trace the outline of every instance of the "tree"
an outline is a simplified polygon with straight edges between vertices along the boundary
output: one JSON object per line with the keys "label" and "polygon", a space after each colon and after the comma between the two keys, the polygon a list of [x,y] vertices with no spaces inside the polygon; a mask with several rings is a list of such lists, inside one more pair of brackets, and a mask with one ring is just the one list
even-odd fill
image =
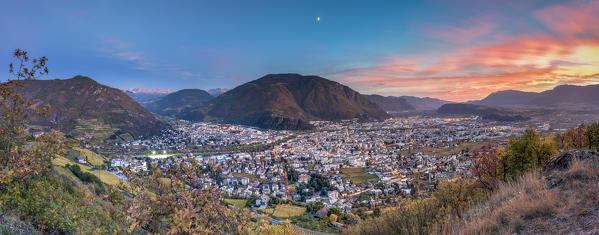
{"label": "tree", "polygon": [[561,142],[561,148],[566,151],[574,149],[579,149],[584,147],[583,145],[585,138],[585,129],[586,129],[584,125],[581,125],[577,128],[568,130],[565,132],[558,135]]}
{"label": "tree", "polygon": [[[226,206],[220,193],[214,189],[203,189],[198,180],[201,176],[201,166],[192,158],[188,158],[189,163],[173,164],[169,169],[162,169],[154,165],[152,173],[148,176],[125,170],[127,175],[130,180],[134,197],[128,204],[124,213],[130,226],[128,232],[133,233],[147,231],[160,234],[166,233],[173,234],[204,234],[208,233],[223,234],[242,233],[249,228],[249,215],[245,210],[237,208],[230,208]],[[168,177],[169,180],[160,180]]]}
{"label": "tree", "polygon": [[584,136],[585,135],[587,140],[588,148],[591,149],[599,151],[599,123],[593,123],[588,126],[584,132]]}
{"label": "tree", "polygon": [[505,175],[504,180],[511,180],[515,179],[527,171],[544,165],[547,160],[552,156],[557,153],[557,145],[553,140],[556,138],[549,136],[542,136],[531,127],[529,127],[521,137],[514,137],[510,139],[507,146],[503,172]]}
{"label": "tree", "polygon": [[504,159],[498,150],[494,146],[490,145],[486,145],[472,151],[472,155],[474,156],[472,168],[472,173],[477,179],[486,189],[490,190],[494,190],[497,186],[500,181],[504,180],[500,171],[502,170],[502,166],[504,166]]}
{"label": "tree", "polygon": [[50,107],[46,106],[40,108],[34,105],[32,101],[25,99],[19,91],[27,82],[34,80],[38,77],[48,73],[48,69],[46,66],[47,58],[43,57],[31,59],[26,51],[18,49],[14,51],[13,55],[17,63],[9,65],[9,72],[13,75],[14,79],[0,83],[0,190],[4,188],[11,183],[16,182],[27,184],[29,179],[45,175],[51,168],[51,160],[54,155],[63,151],[62,137],[59,133],[52,131],[32,141],[28,139],[26,133],[27,125],[31,116],[47,114]]}

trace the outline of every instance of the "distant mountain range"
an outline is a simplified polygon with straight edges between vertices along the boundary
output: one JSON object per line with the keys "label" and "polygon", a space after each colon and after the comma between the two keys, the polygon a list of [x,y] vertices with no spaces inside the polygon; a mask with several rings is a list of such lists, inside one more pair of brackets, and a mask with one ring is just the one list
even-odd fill
{"label": "distant mountain range", "polygon": [[526,92],[514,90],[505,90],[492,93],[482,100],[471,101],[464,103],[442,105],[436,112],[440,114],[452,114],[477,115],[489,120],[506,121],[518,121],[527,120],[534,116],[551,115],[556,111],[562,112],[564,111],[572,113],[580,112],[584,112],[596,110],[599,103],[599,85],[576,86],[574,85],[560,85],[550,90],[539,92]]}
{"label": "distant mountain range", "polygon": [[411,96],[402,96],[398,97],[392,96],[370,95],[365,96],[384,110],[388,112],[420,111],[433,110],[439,109],[442,105],[453,102],[427,97],[423,98]]}
{"label": "distant mountain range", "polygon": [[[511,90],[496,92],[481,100],[464,103],[453,103],[439,99],[404,96],[399,97],[374,95],[363,95],[342,84],[316,76],[304,76],[297,74],[271,74],[244,84],[215,97],[206,91],[198,89],[186,89],[166,94],[166,92],[150,92],[140,89],[123,91],[102,85],[87,77],[81,76],[63,80],[39,80],[28,82],[22,90],[26,98],[34,100],[37,105],[51,104],[52,108],[50,115],[33,121],[42,125],[53,126],[66,132],[73,129],[80,120],[97,120],[137,137],[149,136],[158,133],[168,125],[157,119],[149,110],[157,114],[193,121],[221,121],[227,123],[247,125],[270,129],[311,129],[310,120],[339,120],[357,118],[361,120],[385,120],[393,112],[436,110],[440,114],[455,114],[478,115],[490,120],[507,121],[519,121],[528,119],[526,112],[521,111],[529,107],[549,108],[554,106],[571,107],[579,105],[599,105],[599,85],[579,86],[565,85],[546,91],[537,93]],[[140,94],[159,94],[164,95],[141,102],[143,107],[129,96]],[[211,92],[221,92],[225,89],[218,89]]]}
{"label": "distant mountain range", "polygon": [[152,112],[162,115],[168,116],[172,116],[181,119],[186,119],[186,116],[181,116],[185,110],[195,108],[202,105],[208,101],[215,98],[207,92],[203,90],[199,89],[184,89],[179,91],[169,94],[155,101],[142,104],[145,108]]}
{"label": "distant mountain range", "polygon": [[209,89],[207,92],[211,95],[215,97],[216,97],[224,93],[230,89],[224,88],[212,88],[214,89]]}
{"label": "distant mountain range", "polygon": [[550,107],[554,107],[559,105],[563,106],[580,105],[599,105],[599,85],[576,86],[574,85],[560,85],[551,90],[540,92],[525,92],[513,90],[509,90],[496,92],[479,101],[471,101],[467,103],[474,104],[492,106],[527,106]]}
{"label": "distant mountain range", "polygon": [[171,89],[150,89],[141,87],[139,88],[120,88],[121,92],[122,91],[138,102],[141,103],[147,102],[154,101],[169,94],[173,92]]}
{"label": "distant mountain range", "polygon": [[157,134],[168,125],[156,119],[154,115],[145,109],[134,100],[120,90],[99,84],[90,78],[83,76],[75,76],[74,78],[62,80],[57,79],[53,80],[40,80],[28,81],[21,90],[26,98],[33,101],[35,105],[40,107],[46,104],[50,104],[51,108],[49,116],[34,119],[32,123],[54,127],[67,133],[73,129],[77,124],[78,120],[86,120],[95,119],[105,124],[118,128],[123,132],[131,133],[135,138]]}

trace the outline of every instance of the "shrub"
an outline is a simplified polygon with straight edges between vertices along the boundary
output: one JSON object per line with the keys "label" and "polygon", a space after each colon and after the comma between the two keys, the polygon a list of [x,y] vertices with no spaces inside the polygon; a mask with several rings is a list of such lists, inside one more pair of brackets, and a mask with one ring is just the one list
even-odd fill
{"label": "shrub", "polygon": [[69,165],[71,164],[68,164],[64,166],[69,169],[76,176],[83,182],[90,183],[92,183],[94,186],[96,194],[102,194],[106,192],[103,182],[96,176],[88,172],[83,172],[80,167],[79,165],[75,164]]}

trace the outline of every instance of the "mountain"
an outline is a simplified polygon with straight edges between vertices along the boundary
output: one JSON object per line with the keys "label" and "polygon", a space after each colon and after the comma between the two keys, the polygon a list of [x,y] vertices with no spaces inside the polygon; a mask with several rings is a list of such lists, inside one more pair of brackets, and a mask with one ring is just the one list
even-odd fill
{"label": "mountain", "polygon": [[482,105],[493,106],[503,106],[524,105],[530,103],[534,98],[538,97],[539,93],[531,92],[526,92],[514,90],[507,90],[503,91],[493,92],[485,98],[479,101],[471,101],[467,103]]}
{"label": "mountain", "polygon": [[366,95],[367,98],[371,101],[377,104],[379,107],[388,112],[398,112],[415,110],[415,107],[410,104],[407,100],[401,97],[388,96],[374,95]]}
{"label": "mountain", "polygon": [[88,77],[78,75],[70,79],[40,80],[28,81],[21,90],[25,98],[33,101],[35,105],[40,107],[46,104],[51,104],[50,115],[32,120],[32,123],[51,126],[67,133],[71,131],[83,120],[95,120],[119,129],[122,132],[128,133],[136,137],[147,136],[157,134],[168,125],[156,119],[153,114],[146,110],[134,100],[120,90],[100,84]]}
{"label": "mountain", "polygon": [[402,97],[399,97],[404,99],[417,110],[435,110],[445,104],[451,103],[453,102],[434,98],[425,97],[423,98],[411,96],[400,96]]}
{"label": "mountain", "polygon": [[392,96],[368,95],[366,97],[376,104],[384,110],[388,112],[417,111],[435,110],[444,104],[450,103],[452,102],[448,101],[432,98],[427,97],[423,98],[411,96],[402,96],[398,97]]}
{"label": "mountain", "polygon": [[163,97],[173,92],[172,90],[168,89],[149,89],[141,87],[139,88],[120,88],[121,92],[122,91],[139,103],[154,101]]}
{"label": "mountain", "polygon": [[436,112],[440,114],[459,115],[474,115],[481,116],[484,120],[505,121],[523,121],[528,120],[531,118],[522,115],[515,110],[504,108],[485,106],[472,104],[457,103],[447,104],[440,107]]}
{"label": "mountain", "polygon": [[531,100],[528,104],[532,105],[543,106],[551,106],[557,104],[580,104],[595,105],[599,105],[599,85],[576,86],[574,85],[560,85],[551,90],[544,91],[538,94],[538,96]]}
{"label": "mountain", "polygon": [[344,85],[316,76],[304,76],[297,74],[271,74],[237,87],[213,99],[204,107],[188,111],[199,115],[206,113],[207,119],[220,120],[230,123],[241,124],[273,129],[311,129],[310,120],[337,120],[357,118],[364,120],[384,119],[390,116],[375,104],[359,93]]}
{"label": "mountain", "polygon": [[558,104],[565,105],[599,105],[599,85],[576,86],[572,85],[560,85],[551,90],[544,91],[539,93],[535,92],[525,92],[513,90],[510,90],[495,92],[483,99],[478,101],[471,101],[467,103],[492,106],[530,106],[553,107]]}
{"label": "mountain", "polygon": [[[179,91],[169,94],[158,100],[151,102],[143,104],[145,108],[152,112],[163,115],[167,116],[171,116],[183,119],[180,115],[185,110],[197,107],[214,98],[207,92],[203,90],[199,89],[184,89]],[[182,115],[188,115],[187,113]]]}
{"label": "mountain", "polygon": [[230,89],[224,88],[212,88],[214,89],[209,89],[207,92],[211,95],[215,97],[216,97],[224,93]]}

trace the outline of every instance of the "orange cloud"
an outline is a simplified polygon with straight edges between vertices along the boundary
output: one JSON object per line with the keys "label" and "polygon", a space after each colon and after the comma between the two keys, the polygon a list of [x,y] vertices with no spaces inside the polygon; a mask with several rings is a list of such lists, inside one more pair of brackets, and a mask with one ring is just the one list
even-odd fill
{"label": "orange cloud", "polygon": [[[547,28],[547,32],[538,32],[528,35],[513,37],[506,40],[472,48],[460,48],[445,54],[424,54],[419,56],[395,57],[378,65],[362,68],[356,68],[330,73],[337,79],[365,93],[376,93],[386,95],[407,95],[428,96],[457,101],[464,101],[483,98],[490,93],[498,90],[513,89],[528,91],[541,91],[563,84],[577,84],[581,85],[599,83],[599,12],[599,0],[588,4],[555,5],[534,11],[530,14]],[[482,24],[481,29],[464,31],[466,36],[454,40],[463,39],[467,41],[483,33],[488,33],[489,25]],[[449,34],[456,30],[448,30]]]}

